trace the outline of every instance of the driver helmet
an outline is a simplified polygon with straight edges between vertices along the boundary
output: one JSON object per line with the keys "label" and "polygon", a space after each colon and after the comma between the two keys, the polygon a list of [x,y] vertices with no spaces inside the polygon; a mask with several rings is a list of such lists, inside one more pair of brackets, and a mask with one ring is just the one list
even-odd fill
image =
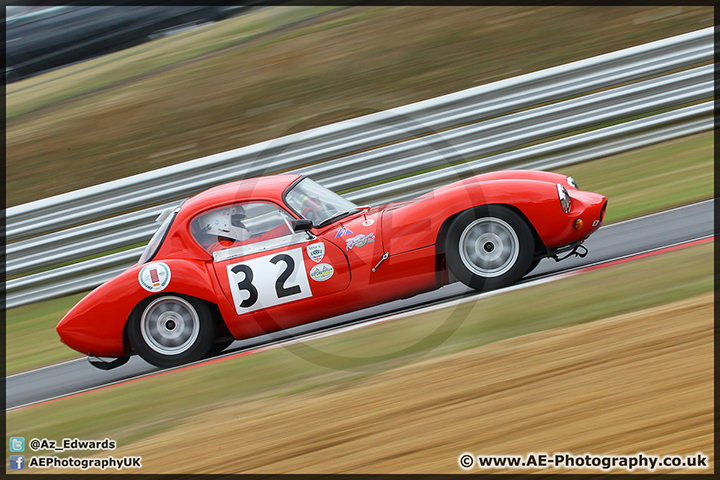
{"label": "driver helmet", "polygon": [[250,233],[242,222],[246,215],[243,207],[238,205],[214,211],[207,214],[199,218],[199,227],[202,233],[230,239],[237,242],[246,240],[251,237]]}

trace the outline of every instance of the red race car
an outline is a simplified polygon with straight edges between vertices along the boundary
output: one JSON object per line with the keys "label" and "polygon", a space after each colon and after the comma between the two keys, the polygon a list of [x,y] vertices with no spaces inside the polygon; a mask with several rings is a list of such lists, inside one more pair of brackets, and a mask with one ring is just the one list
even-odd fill
{"label": "red race car", "polygon": [[608,200],[603,195],[579,190],[573,178],[548,172],[515,170],[489,173],[453,183],[412,200],[373,207],[356,205],[302,175],[282,175],[248,179],[215,187],[184,201],[180,207],[164,212],[157,220],[162,223],[136,264],[86,295],[56,326],[63,343],[91,357],[114,357],[119,359],[106,363],[96,358],[90,362],[103,369],[124,364],[130,354],[137,353],[150,364],[165,367],[194,361],[228,346],[235,339],[244,339],[436,289],[456,280],[481,291],[512,285],[534,268],[542,258],[574,254],[585,256],[581,244],[602,223]]}

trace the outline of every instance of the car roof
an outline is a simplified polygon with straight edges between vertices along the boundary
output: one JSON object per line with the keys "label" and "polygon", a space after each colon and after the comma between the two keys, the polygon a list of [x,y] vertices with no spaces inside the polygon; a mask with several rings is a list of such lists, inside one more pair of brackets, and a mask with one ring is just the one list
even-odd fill
{"label": "car roof", "polygon": [[245,179],[217,186],[202,192],[188,199],[183,203],[181,211],[183,218],[187,215],[194,215],[201,211],[223,205],[245,201],[256,200],[272,201],[283,204],[283,193],[296,181],[303,176],[299,174],[283,174]]}
{"label": "car roof", "polygon": [[189,234],[189,223],[199,214],[207,210],[234,203],[249,201],[268,201],[283,205],[283,193],[296,181],[304,176],[299,174],[287,174],[252,178],[216,186],[200,193],[186,200],[182,205],[157,251],[153,258],[163,259],[168,258],[187,258],[205,261],[208,254]]}

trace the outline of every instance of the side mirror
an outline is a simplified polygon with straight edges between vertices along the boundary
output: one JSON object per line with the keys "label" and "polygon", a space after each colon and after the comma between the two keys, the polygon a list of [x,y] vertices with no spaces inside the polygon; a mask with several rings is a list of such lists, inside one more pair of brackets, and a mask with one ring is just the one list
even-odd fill
{"label": "side mirror", "polygon": [[296,219],[291,221],[292,227],[294,232],[309,231],[313,226],[312,220],[306,219]]}

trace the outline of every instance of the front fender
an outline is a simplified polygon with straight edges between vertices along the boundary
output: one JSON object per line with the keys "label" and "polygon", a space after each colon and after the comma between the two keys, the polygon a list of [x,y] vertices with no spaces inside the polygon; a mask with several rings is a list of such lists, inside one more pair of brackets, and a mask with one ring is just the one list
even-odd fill
{"label": "front fender", "polygon": [[[213,280],[209,275],[204,262],[179,259],[167,260],[132,266],[113,279],[101,285],[92,291],[70,310],[57,325],[56,329],[63,343],[86,355],[109,357],[120,357],[126,355],[130,347],[124,339],[124,329],[129,316],[136,305],[146,298],[163,293],[176,293],[195,297],[216,304],[218,297]],[[142,286],[138,276],[143,267],[163,262],[168,267],[171,273],[169,282],[160,291],[150,291]]]}
{"label": "front fender", "polygon": [[414,200],[385,206],[382,218],[383,238],[391,255],[429,246],[436,242],[440,228],[447,219],[458,213],[477,206],[495,204],[512,206],[522,213],[530,222],[545,246],[549,248],[568,244],[591,233],[598,227],[588,222],[588,227],[580,231],[573,231],[573,221],[583,215],[588,216],[586,209],[593,207],[598,213],[593,212],[591,220],[599,218],[600,207],[605,200],[603,196],[573,189],[569,191],[574,203],[573,211],[566,215],[562,210],[558,198],[556,183],[567,184],[565,176],[544,172],[522,172],[516,175],[512,172],[500,172],[473,177],[445,186],[421,196]]}

